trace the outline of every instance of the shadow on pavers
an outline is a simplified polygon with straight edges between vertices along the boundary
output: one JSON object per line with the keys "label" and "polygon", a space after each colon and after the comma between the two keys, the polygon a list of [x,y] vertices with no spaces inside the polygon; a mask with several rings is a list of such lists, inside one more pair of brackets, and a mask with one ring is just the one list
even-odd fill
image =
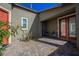
{"label": "shadow on pavers", "polygon": [[69,41],[65,44],[64,45],[60,45],[48,42],[40,40],[33,40],[35,41],[47,44],[52,45],[58,47],[58,49],[53,52],[52,52],[47,56],[79,56],[79,52],[76,47],[76,43],[69,42]]}

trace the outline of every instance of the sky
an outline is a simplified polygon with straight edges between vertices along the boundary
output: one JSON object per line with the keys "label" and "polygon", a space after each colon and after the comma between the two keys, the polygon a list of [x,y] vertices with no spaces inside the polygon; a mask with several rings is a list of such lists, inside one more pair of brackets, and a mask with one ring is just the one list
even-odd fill
{"label": "sky", "polygon": [[20,5],[26,7],[31,8],[31,4],[32,5],[32,9],[36,11],[37,12],[43,11],[43,10],[55,7],[59,5],[58,3],[20,3]]}

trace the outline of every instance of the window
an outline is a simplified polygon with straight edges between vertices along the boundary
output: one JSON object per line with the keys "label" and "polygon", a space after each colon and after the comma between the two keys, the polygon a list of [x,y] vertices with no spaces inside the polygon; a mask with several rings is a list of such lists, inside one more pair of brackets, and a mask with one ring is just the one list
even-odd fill
{"label": "window", "polygon": [[22,30],[28,30],[28,18],[26,18],[22,17],[21,20],[21,24]]}
{"label": "window", "polygon": [[74,36],[75,38],[76,32],[76,26],[75,21],[75,17],[71,17],[70,19],[69,17],[69,35],[73,37]]}

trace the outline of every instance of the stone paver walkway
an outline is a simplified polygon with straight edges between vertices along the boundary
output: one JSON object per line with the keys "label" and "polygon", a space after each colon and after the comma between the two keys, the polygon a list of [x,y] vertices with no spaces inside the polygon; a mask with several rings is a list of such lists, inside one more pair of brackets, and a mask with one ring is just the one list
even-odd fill
{"label": "stone paver walkway", "polygon": [[[67,43],[69,42],[60,40],[52,39],[44,38],[40,38],[40,39],[36,41],[32,40],[28,41],[29,42],[25,42],[18,40],[16,40],[16,39],[11,42],[13,43],[9,45],[3,53],[3,56],[45,56],[50,55],[48,56],[54,55],[52,56],[56,55],[54,56],[58,55],[56,56],[69,55],[78,55],[72,46],[69,46],[70,44],[67,45]],[[75,52],[74,53],[74,51],[75,51]]]}
{"label": "stone paver walkway", "polygon": [[58,47],[47,44],[39,42],[33,41],[33,40],[26,42],[21,41],[17,40],[13,40],[12,44],[6,48],[6,49],[3,54],[5,56],[45,56],[51,53],[51,52],[56,50],[57,48]]}
{"label": "stone paver walkway", "polygon": [[75,43],[72,43],[70,42],[57,39],[53,39],[45,38],[41,38],[37,41],[44,43],[49,44],[53,46],[56,46],[58,48],[54,51],[52,52],[47,56],[79,56],[79,52],[76,48],[76,47]]}

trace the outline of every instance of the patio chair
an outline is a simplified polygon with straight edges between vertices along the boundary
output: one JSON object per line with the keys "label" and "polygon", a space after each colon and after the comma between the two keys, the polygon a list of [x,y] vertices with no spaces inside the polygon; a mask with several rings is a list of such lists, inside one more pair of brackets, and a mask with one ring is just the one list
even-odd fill
{"label": "patio chair", "polygon": [[53,31],[51,34],[52,39],[53,38],[57,38],[57,32]]}

